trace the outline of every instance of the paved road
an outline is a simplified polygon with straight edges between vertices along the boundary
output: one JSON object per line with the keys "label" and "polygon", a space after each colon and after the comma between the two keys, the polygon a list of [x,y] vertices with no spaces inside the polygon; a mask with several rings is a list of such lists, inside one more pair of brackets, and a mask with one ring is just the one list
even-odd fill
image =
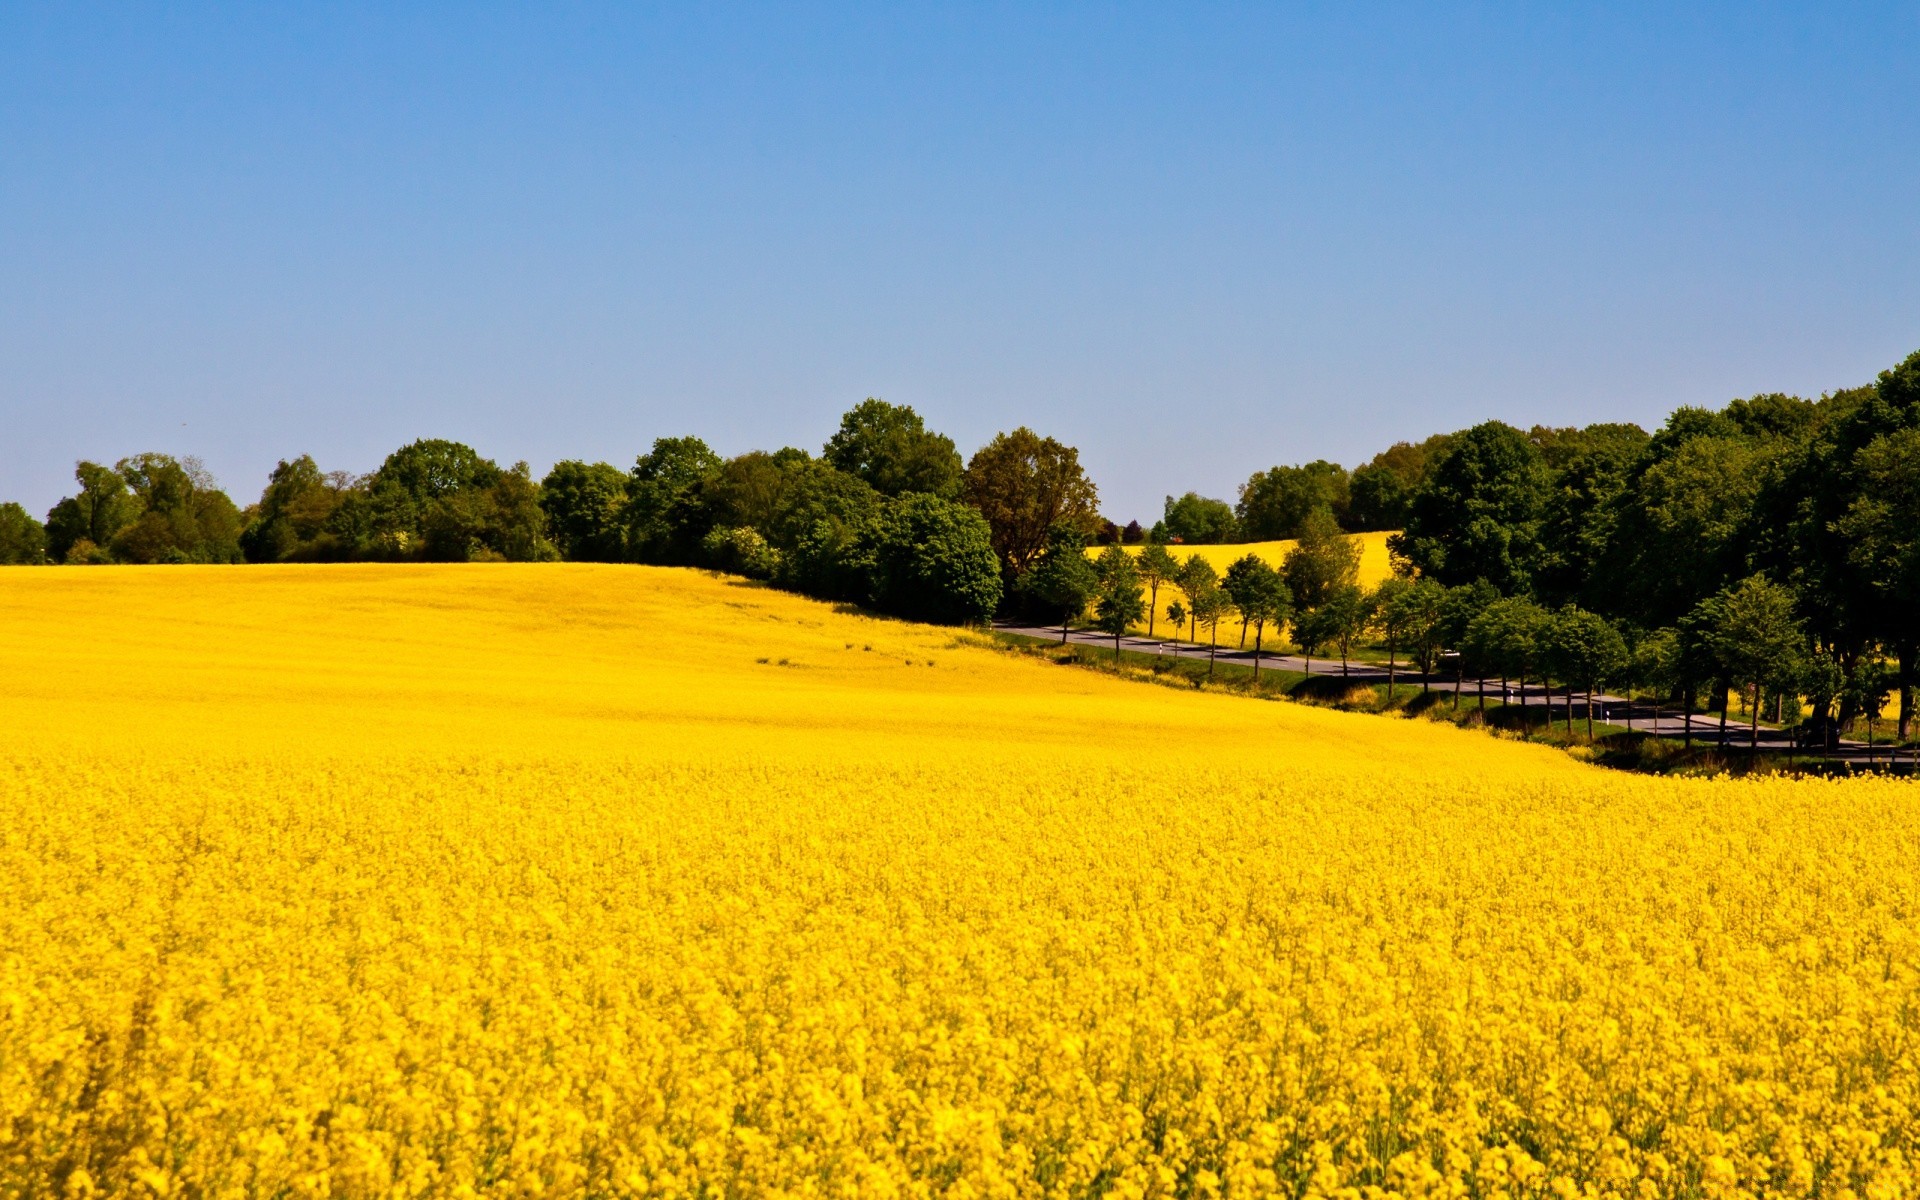
{"label": "paved road", "polygon": [[[1676,739],[1684,737],[1688,718],[1670,709],[1655,710],[1647,703],[1604,693],[1593,694],[1595,723],[1605,722]],[[1260,656],[1261,668],[1347,678],[1356,685],[1386,683],[1389,673],[1385,667],[1350,662],[1344,673],[1339,660],[1264,652]],[[1128,635],[1119,640],[1122,650],[1206,662],[1210,652],[1207,644]],[[1537,682],[1503,689],[1497,680],[1485,684],[1488,704],[1505,702],[1544,705],[1550,692]],[[1890,754],[1884,744],[1870,751],[1864,742],[1845,740],[1827,758],[1838,761],[1887,763]],[[999,622],[995,627],[1000,632],[1060,643],[1062,627]],[[1719,717],[1695,714],[1690,718],[1694,740],[1711,744],[1720,738]],[[1114,637],[1095,631],[1074,629],[1067,633],[1067,642],[1112,650]],[[1238,649],[1237,644],[1220,646],[1217,661],[1251,668],[1255,652]],[[1749,727],[1729,720],[1725,733],[1725,746],[1736,751],[1749,745]],[[1791,740],[1783,731],[1761,727],[1758,740],[1762,749],[1786,750]],[[1459,686],[1461,705],[1478,703],[1480,682],[1470,677]],[[1435,675],[1424,679],[1429,689],[1451,694],[1457,685],[1451,676]],[[1400,668],[1393,673],[1396,683],[1420,685],[1423,678],[1415,671]],[[1568,696],[1564,688],[1554,688],[1550,694],[1558,715],[1563,717]],[[1585,720],[1586,693],[1574,691],[1575,723]],[[1900,766],[1907,767],[1912,751],[1900,755]]]}

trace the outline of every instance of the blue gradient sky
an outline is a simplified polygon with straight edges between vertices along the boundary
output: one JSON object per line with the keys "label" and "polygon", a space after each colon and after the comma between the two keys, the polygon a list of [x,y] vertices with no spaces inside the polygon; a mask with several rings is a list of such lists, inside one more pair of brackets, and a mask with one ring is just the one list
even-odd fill
{"label": "blue gradient sky", "polygon": [[274,459],[309,451],[327,468],[367,469],[414,436],[453,436],[498,459],[631,458],[659,435],[698,432],[723,452],[822,443],[844,409],[868,394],[913,405],[967,450],[1023,422],[1079,445],[1112,517],[1152,517],[1163,494],[1192,488],[1228,498],[1252,470],[1322,456],[1354,464],[1388,443],[1497,416],[1520,424],[1661,419],[1671,407],[1775,389],[1809,394],[1866,381],[1920,341],[1920,6],[1414,6],[697,7],[77,7],[0,4],[0,495],[42,512],[68,488],[73,461],[155,449],[200,455],[241,504],[255,498]]}

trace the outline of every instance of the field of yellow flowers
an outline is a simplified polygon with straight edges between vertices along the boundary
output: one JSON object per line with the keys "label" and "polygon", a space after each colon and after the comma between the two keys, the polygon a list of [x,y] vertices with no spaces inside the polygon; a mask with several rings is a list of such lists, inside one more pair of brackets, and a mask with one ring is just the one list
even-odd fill
{"label": "field of yellow flowers", "polygon": [[15,569],[0,579],[0,1196],[1910,1196],[1920,1192],[1920,791],[1905,783],[1669,780],[1606,773],[1549,750],[1428,724],[1123,683],[706,574],[625,566]]}

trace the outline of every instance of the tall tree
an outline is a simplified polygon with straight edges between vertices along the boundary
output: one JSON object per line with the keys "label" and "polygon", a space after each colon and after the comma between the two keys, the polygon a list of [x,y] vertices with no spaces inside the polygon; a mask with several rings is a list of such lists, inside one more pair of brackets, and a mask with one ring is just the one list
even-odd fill
{"label": "tall tree", "polygon": [[[1594,718],[1594,693],[1601,687],[1617,679],[1628,665],[1628,652],[1624,639],[1616,627],[1598,614],[1570,605],[1551,614],[1544,625],[1544,657],[1550,667],[1569,687],[1569,704],[1575,685],[1585,692],[1587,737],[1592,738]],[[1569,710],[1569,734],[1572,717]]]}
{"label": "tall tree", "polygon": [[78,550],[84,556],[91,547],[103,552],[116,534],[141,516],[142,504],[130,491],[124,478],[116,470],[91,462],[83,461],[76,464],[75,478],[81,487],[76,495],[62,500],[50,511],[46,522],[49,555],[56,561],[69,561]]}
{"label": "tall tree", "polygon": [[1120,659],[1120,642],[1127,629],[1147,615],[1147,603],[1142,595],[1141,577],[1133,557],[1117,545],[1108,545],[1096,562],[1098,584],[1094,603],[1096,627],[1113,636],[1115,661]]}
{"label": "tall tree", "polygon": [[143,509],[137,519],[114,535],[110,546],[116,560],[133,563],[234,563],[244,559],[239,542],[243,521],[238,509],[195,458],[179,459],[159,453],[144,453],[120,460],[115,468]]}
{"label": "tall tree", "polygon": [[986,523],[976,509],[929,493],[906,493],[883,503],[875,517],[862,527],[859,555],[869,576],[868,600],[881,610],[916,620],[961,624],[983,624],[991,619],[1002,598],[1002,580]]}
{"label": "tall tree", "polygon": [[700,490],[720,473],[724,463],[700,438],[690,437],[657,438],[648,452],[638,457],[627,478],[628,499],[624,514],[628,552],[639,562],[662,564],[693,562],[693,549],[708,527],[700,502]]}
{"label": "tall tree", "polygon": [[36,565],[47,561],[47,537],[45,527],[35,519],[19,503],[9,502],[0,505],[0,565]]}
{"label": "tall tree", "polygon": [[1091,536],[1099,519],[1097,490],[1080,465],[1076,449],[1022,427],[1010,433],[1001,433],[973,455],[963,478],[962,497],[981,511],[992,529],[994,546],[1006,573],[1016,577],[1025,573],[1047,544],[1050,529],[1064,524],[1085,538]]}
{"label": "tall tree", "polygon": [[1223,582],[1223,587],[1241,618],[1243,631],[1250,622],[1255,632],[1254,677],[1258,681],[1265,630],[1269,625],[1279,628],[1291,618],[1292,596],[1279,572],[1262,558],[1249,553],[1230,565]]}
{"label": "tall tree", "polygon": [[1074,526],[1057,524],[1051,532],[1039,560],[1023,579],[1023,588],[1044,607],[1062,614],[1062,644],[1066,643],[1071,622],[1083,613],[1096,593],[1100,582],[1094,564],[1086,557],[1084,538]]}
{"label": "tall tree", "polygon": [[1218,574],[1210,561],[1196,552],[1190,555],[1182,564],[1179,571],[1177,582],[1187,599],[1188,619],[1192,623],[1190,640],[1197,640],[1197,630],[1200,618],[1198,600],[1202,594],[1210,593],[1218,589],[1219,581]]}
{"label": "tall tree", "polygon": [[555,464],[541,482],[539,503],[547,519],[548,536],[564,559],[575,561],[620,562],[627,558],[625,513],[628,501],[626,472],[606,462],[589,463],[579,460],[566,460]]}
{"label": "tall tree", "polygon": [[1751,697],[1750,749],[1757,750],[1757,730],[1762,697],[1766,689],[1791,685],[1795,681],[1804,654],[1805,634],[1796,616],[1796,598],[1790,590],[1756,574],[1725,590],[1720,597],[1718,626],[1714,631],[1714,651],[1728,679],[1748,690]]}
{"label": "tall tree", "polygon": [[1878,435],[1855,454],[1853,463],[1860,489],[1832,530],[1846,541],[1846,560],[1859,587],[1851,606],[1862,615],[1862,626],[1893,651],[1899,666],[1897,685],[1900,697],[1898,733],[1902,741],[1911,734],[1914,702],[1916,648],[1920,648],[1920,426]]}
{"label": "tall tree", "polygon": [[1240,487],[1235,511],[1243,539],[1251,542],[1297,538],[1308,515],[1321,509],[1344,522],[1349,506],[1349,476],[1343,467],[1323,459],[1300,466],[1277,466],[1253,476]]}
{"label": "tall tree", "polygon": [[1349,484],[1349,501],[1345,524],[1353,531],[1401,531],[1408,520],[1412,499],[1428,473],[1446,454],[1452,435],[1436,434],[1417,444],[1399,441],[1353,472]]}
{"label": "tall tree", "polygon": [[1337,589],[1357,583],[1362,550],[1360,541],[1343,533],[1329,511],[1315,510],[1304,519],[1297,541],[1284,558],[1281,571],[1297,605],[1305,609],[1319,608]]}
{"label": "tall tree", "polygon": [[311,456],[302,455],[292,460],[280,460],[275,466],[240,538],[247,561],[261,563],[303,559],[344,557],[349,549],[334,526],[334,518],[352,486],[351,478],[342,473],[323,474]]}
{"label": "tall tree", "polygon": [[1507,594],[1528,592],[1538,565],[1540,528],[1544,513],[1548,475],[1542,456],[1521,432],[1501,422],[1488,422],[1453,436],[1448,452],[1414,494],[1405,530],[1389,541],[1391,548],[1421,573],[1449,586],[1484,578]]}
{"label": "tall tree", "polygon": [[927,429],[921,417],[910,406],[896,405],[870,397],[843,415],[839,429],[826,443],[823,457],[835,467],[861,479],[885,497],[924,492],[949,500],[958,497],[964,465],[951,438]]}
{"label": "tall tree", "polygon": [[1162,519],[1154,525],[1150,535],[1153,541],[1162,543],[1173,542],[1196,545],[1230,544],[1243,540],[1232,507],[1222,500],[1205,498],[1191,491],[1178,498],[1169,496],[1165,498]]}
{"label": "tall tree", "polygon": [[1176,580],[1179,567],[1166,547],[1159,543],[1147,543],[1140,551],[1135,560],[1140,577],[1149,591],[1148,637],[1154,636],[1154,621],[1158,589],[1162,584]]}

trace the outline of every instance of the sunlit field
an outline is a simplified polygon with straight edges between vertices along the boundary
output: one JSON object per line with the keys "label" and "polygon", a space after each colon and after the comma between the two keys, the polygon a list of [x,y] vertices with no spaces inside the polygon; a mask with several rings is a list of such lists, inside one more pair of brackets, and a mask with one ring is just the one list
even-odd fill
{"label": "sunlit field", "polygon": [[[1178,562],[1196,554],[1207,559],[1222,576],[1233,562],[1251,552],[1277,568],[1282,565],[1287,554],[1296,544],[1292,539],[1249,543],[1206,545],[1171,545],[1166,547]],[[1392,575],[1392,566],[1386,542],[1391,532],[1368,532],[1350,535],[1360,543],[1362,552],[1358,580],[1362,587],[1374,587]],[[1128,546],[1127,551],[1137,554],[1142,547]],[[1097,556],[1100,548],[1095,546],[1091,552]]]}
{"label": "sunlit field", "polygon": [[[1233,562],[1250,553],[1279,568],[1296,542],[1290,539],[1250,543],[1197,545],[1171,545],[1166,547],[1177,563],[1196,555],[1206,559],[1222,577]],[[1373,588],[1393,575],[1392,564],[1386,542],[1391,532],[1369,532],[1350,535],[1362,545],[1357,581],[1362,588]],[[1176,583],[1161,583],[1155,600],[1156,618],[1153,631],[1168,636],[1177,634],[1164,619],[1164,609],[1175,600],[1185,603],[1185,595]],[[1229,623],[1222,622],[1221,641],[1228,641]],[[1087,550],[1090,557],[1097,557],[1105,547],[1093,546]],[[1129,553],[1137,555],[1143,546],[1124,546]],[[1136,628],[1143,632],[1149,626],[1142,621]]]}
{"label": "sunlit field", "polygon": [[1908,1196],[1920,1191],[1920,790],[1902,781],[1701,781],[1610,774],[1549,750],[1430,724],[1140,685],[996,651],[954,631],[880,621],[718,576],[645,567],[552,566],[17,569],[0,578],[0,1195],[515,1196]]}

